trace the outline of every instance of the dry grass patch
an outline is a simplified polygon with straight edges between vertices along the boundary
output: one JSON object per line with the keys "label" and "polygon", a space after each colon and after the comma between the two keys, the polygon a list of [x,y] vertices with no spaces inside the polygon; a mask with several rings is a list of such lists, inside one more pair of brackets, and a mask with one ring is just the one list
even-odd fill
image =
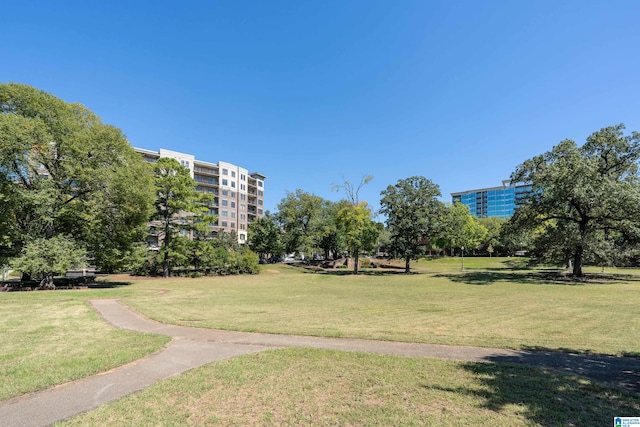
{"label": "dry grass patch", "polygon": [[[135,292],[125,298],[125,302],[146,315],[165,323],[234,330],[336,337],[350,337],[397,341],[518,348],[562,349],[610,354],[640,354],[640,276],[633,275],[608,282],[569,284],[549,279],[547,270],[508,269],[503,262],[495,258],[485,262],[485,267],[469,267],[463,272],[449,267],[450,260],[441,263],[422,261],[416,264],[423,269],[421,274],[363,274],[358,276],[307,272],[298,268],[282,266],[268,266],[281,274],[263,274],[256,276],[218,277],[194,279],[173,279],[166,281],[135,279]],[[158,289],[171,290],[159,296]]]}
{"label": "dry grass patch", "polygon": [[208,365],[81,416],[63,425],[312,425],[420,425],[449,426],[472,425],[510,426],[583,425],[608,425],[616,414],[640,413],[640,403],[631,396],[617,392],[576,377],[545,370],[513,366],[385,356],[310,349],[286,349],[245,356]]}

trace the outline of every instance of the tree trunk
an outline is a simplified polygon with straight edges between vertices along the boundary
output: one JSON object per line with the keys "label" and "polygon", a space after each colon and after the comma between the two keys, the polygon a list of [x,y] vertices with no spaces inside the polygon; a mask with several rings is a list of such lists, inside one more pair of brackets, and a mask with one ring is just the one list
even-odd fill
{"label": "tree trunk", "polygon": [[54,290],[56,289],[55,285],[53,281],[53,274],[51,273],[45,273],[39,285],[38,289],[43,290]]}
{"label": "tree trunk", "polygon": [[405,273],[410,273],[410,257],[408,256],[406,257],[405,258]]}
{"label": "tree trunk", "polygon": [[358,274],[359,256],[359,250],[356,250],[354,254],[354,265],[353,274],[356,275]]}
{"label": "tree trunk", "polygon": [[170,277],[170,272],[169,265],[168,254],[165,252],[163,259],[163,277],[165,278]]}
{"label": "tree trunk", "polygon": [[583,255],[584,249],[582,246],[578,246],[574,254],[574,259],[572,276],[577,277],[583,277],[582,266]]}
{"label": "tree trunk", "polygon": [[583,243],[586,241],[587,233],[588,218],[583,217],[582,221],[579,223],[580,235],[580,243],[575,247],[574,256],[574,262],[572,274],[573,277],[583,277],[582,266],[583,263],[584,245]]}
{"label": "tree trunk", "polygon": [[170,234],[168,227],[165,232],[165,236],[163,244],[164,250],[163,258],[162,262],[163,272],[163,278],[171,277],[170,276],[169,254]]}
{"label": "tree trunk", "polygon": [[31,275],[30,273],[22,272],[21,279],[21,281],[30,281],[31,279]]}

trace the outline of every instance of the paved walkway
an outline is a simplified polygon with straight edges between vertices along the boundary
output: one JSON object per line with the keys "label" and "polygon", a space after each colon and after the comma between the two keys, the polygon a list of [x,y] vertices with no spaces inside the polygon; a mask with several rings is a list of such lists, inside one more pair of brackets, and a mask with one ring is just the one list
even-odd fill
{"label": "paved walkway", "polygon": [[205,364],[245,354],[271,349],[294,346],[376,353],[399,356],[443,358],[477,362],[514,363],[548,367],[580,375],[640,394],[640,359],[569,354],[565,353],[517,351],[500,349],[347,339],[235,332],[167,325],[146,318],[113,299],[91,300],[93,306],[107,322],[124,329],[170,336],[174,338],[169,345],[160,351],[134,362],[107,372],[38,392],[25,395],[0,403],[0,426],[24,427],[50,425],[57,421],[66,419],[147,387],[159,380],[173,376]]}

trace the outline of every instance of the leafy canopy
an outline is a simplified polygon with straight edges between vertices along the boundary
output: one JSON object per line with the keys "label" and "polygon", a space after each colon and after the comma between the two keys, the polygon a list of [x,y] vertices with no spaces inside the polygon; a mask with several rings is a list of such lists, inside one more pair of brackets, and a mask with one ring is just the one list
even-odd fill
{"label": "leafy canopy", "polygon": [[441,195],[439,187],[427,178],[419,176],[415,176],[403,180],[399,180],[395,186],[388,186],[386,190],[382,191],[381,208],[380,212],[387,217],[386,223],[390,234],[391,250],[405,259],[405,272],[410,272],[410,260],[415,259],[422,253],[425,244],[442,226],[444,206],[438,199]]}
{"label": "leafy canopy", "polygon": [[120,130],[101,121],[99,117],[80,104],[69,104],[47,93],[26,85],[10,83],[0,85],[0,185],[2,197],[0,205],[0,250],[9,256],[17,254],[27,244],[37,239],[50,239],[56,236],[69,236],[87,248],[95,263],[101,268],[116,269],[125,255],[131,251],[134,243],[143,239],[153,199],[151,176],[144,162],[129,144]]}
{"label": "leafy canopy", "polygon": [[196,190],[196,182],[191,176],[189,169],[179,163],[175,158],[160,158],[154,165],[154,184],[156,193],[155,212],[152,218],[156,229],[162,241],[161,255],[164,278],[169,276],[173,265],[184,264],[188,258],[188,254],[190,245],[186,236],[179,236],[180,233],[186,234],[191,233],[196,238],[206,238],[209,231],[209,225],[217,220],[216,216],[208,214],[211,197],[207,194],[201,193]]}
{"label": "leafy canopy", "polygon": [[510,226],[513,230],[532,229],[542,226],[534,242],[539,254],[562,261],[573,260],[573,276],[583,276],[582,267],[585,257],[605,256],[609,243],[606,239],[611,232],[617,232],[626,239],[637,239],[640,219],[640,183],[638,173],[638,161],[640,157],[640,134],[636,132],[624,136],[624,124],[602,128],[588,137],[586,143],[580,147],[573,140],[564,140],[550,151],[526,161],[517,167],[511,178],[512,182],[531,183],[532,191],[525,203],[516,210]]}
{"label": "leafy canopy", "polygon": [[82,267],[86,265],[86,251],[81,247],[69,236],[60,235],[48,239],[42,238],[38,238],[26,244],[22,249],[19,257],[12,260],[11,266],[19,271],[25,272],[42,277],[41,288],[55,288],[53,281],[54,274],[63,273],[71,267]]}

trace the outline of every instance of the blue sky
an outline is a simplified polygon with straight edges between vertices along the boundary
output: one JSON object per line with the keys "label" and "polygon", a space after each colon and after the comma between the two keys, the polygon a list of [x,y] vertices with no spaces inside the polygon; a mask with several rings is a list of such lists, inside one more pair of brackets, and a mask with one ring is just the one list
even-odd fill
{"label": "blue sky", "polygon": [[27,83],[70,102],[82,102],[106,122],[122,129],[134,146],[154,150],[165,148],[194,154],[199,160],[231,162],[266,175],[266,208],[273,211],[287,192],[299,188],[334,201],[342,197],[331,185],[371,174],[375,178],[359,194],[377,209],[381,190],[401,179],[421,174],[439,185],[446,202],[452,192],[500,185],[518,164],[569,137],[582,144],[589,134],[605,126],[626,123],[627,131],[640,130],[640,1],[274,1],[56,1],[5,2],[1,8],[0,82]]}

